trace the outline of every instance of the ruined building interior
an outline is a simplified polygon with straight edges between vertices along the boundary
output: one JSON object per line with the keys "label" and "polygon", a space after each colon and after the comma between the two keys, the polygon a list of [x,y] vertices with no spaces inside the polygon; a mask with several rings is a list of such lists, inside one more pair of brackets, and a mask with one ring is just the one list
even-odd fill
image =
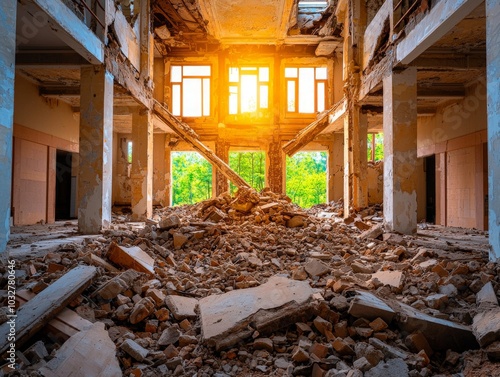
{"label": "ruined building interior", "polygon": [[[4,0],[0,1],[0,303],[0,374],[42,376],[393,376],[500,376],[500,266],[500,3],[496,0]],[[287,195],[287,158],[310,151],[326,153],[326,201],[310,208],[300,208]],[[178,207],[173,200],[173,154],[196,151],[212,166],[206,201]],[[263,152],[264,190],[255,190],[229,163],[230,152]],[[376,135],[383,140],[383,161],[373,162]]]}

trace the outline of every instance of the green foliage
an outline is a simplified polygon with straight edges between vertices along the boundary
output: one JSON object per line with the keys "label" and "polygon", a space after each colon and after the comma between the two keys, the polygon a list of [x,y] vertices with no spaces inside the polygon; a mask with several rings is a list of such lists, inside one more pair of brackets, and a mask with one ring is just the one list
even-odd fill
{"label": "green foliage", "polygon": [[[264,152],[231,152],[229,155],[229,166],[235,171],[247,182],[258,191],[262,190],[265,185],[265,156]],[[231,193],[235,194],[236,188],[232,183],[230,186]]]}
{"label": "green foliage", "polygon": [[310,207],[314,205],[326,202],[326,182],[327,152],[299,152],[291,158],[287,157],[287,169],[286,179],[287,195],[291,198],[293,202],[304,208]]}
{"label": "green foliage", "polygon": [[383,145],[383,133],[375,133],[377,134],[370,133],[372,134],[368,134],[367,145],[367,157],[368,161],[371,161],[372,159],[373,140],[373,136],[375,136],[375,152],[374,161],[379,161],[383,160],[384,156]]}
{"label": "green foliage", "polygon": [[172,152],[172,205],[191,204],[210,198],[212,195],[212,165],[208,162],[196,152]]}

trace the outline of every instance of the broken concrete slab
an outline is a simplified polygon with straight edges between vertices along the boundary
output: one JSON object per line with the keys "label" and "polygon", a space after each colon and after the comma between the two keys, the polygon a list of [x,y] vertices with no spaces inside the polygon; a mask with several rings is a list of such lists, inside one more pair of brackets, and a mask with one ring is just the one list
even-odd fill
{"label": "broken concrete slab", "polygon": [[140,362],[142,362],[147,356],[149,352],[149,351],[138,344],[133,340],[131,339],[126,339],[120,346],[120,348],[136,360]]}
{"label": "broken concrete slab", "polygon": [[474,317],[472,326],[472,330],[479,344],[483,347],[487,346],[495,341],[500,340],[500,308],[496,306],[496,308],[479,313]]}
{"label": "broken concrete slab", "polygon": [[60,349],[56,352],[55,357],[39,370],[44,377],[85,377],[89,376],[102,377],[113,377],[122,375],[119,363],[116,357],[116,347],[105,329],[104,323],[96,322],[88,329],[80,332],[74,335],[64,343]]}
{"label": "broken concrete slab", "polygon": [[329,266],[326,264],[318,260],[313,258],[314,259],[308,259],[310,260],[306,263],[305,268],[306,272],[312,277],[318,277],[322,276],[326,274],[331,270]]}
{"label": "broken concrete slab", "polygon": [[389,324],[395,316],[396,314],[392,308],[376,296],[370,293],[362,291],[356,291],[356,295],[352,301],[348,313],[358,318],[365,318],[373,321],[379,317]]}
{"label": "broken concrete slab", "polygon": [[248,337],[256,330],[261,334],[272,331],[305,319],[313,314],[311,309],[313,304],[312,298],[314,291],[307,282],[298,281],[279,276],[273,276],[264,284],[257,287],[232,291],[221,295],[215,295],[202,298],[199,303],[203,341],[219,350],[231,346]]}
{"label": "broken concrete slab", "polygon": [[481,307],[482,306],[494,306],[492,307],[498,306],[498,300],[492,284],[493,283],[489,282],[488,283],[484,285],[482,289],[476,294],[476,304],[477,304],[480,309]]}
{"label": "broken concrete slab", "polygon": [[384,232],[383,225],[381,224],[377,224],[371,228],[361,233],[358,237],[358,239],[362,240],[369,239],[375,239],[381,236]]}
{"label": "broken concrete slab", "polygon": [[386,270],[388,271],[378,271],[372,275],[372,279],[376,279],[380,281],[383,285],[389,285],[399,289],[403,286],[404,279],[404,275],[402,271],[392,271]]}
{"label": "broken concrete slab", "polygon": [[165,303],[176,319],[180,321],[186,319],[193,319],[197,317],[196,310],[198,304],[198,300],[193,298],[175,295],[170,295],[165,298]]}
{"label": "broken concrete slab", "polygon": [[424,334],[432,349],[438,351],[450,349],[457,351],[463,351],[471,349],[478,348],[478,345],[470,327],[446,320],[425,314],[410,306],[399,302],[391,302],[392,308],[398,313],[397,322],[399,328],[409,333],[420,331]]}
{"label": "broken concrete slab", "polygon": [[113,242],[110,246],[109,251],[108,258],[113,262],[123,267],[135,269],[137,271],[146,273],[152,275],[155,273],[154,268],[154,259],[152,258],[140,248],[136,246],[128,247],[121,246]]}
{"label": "broken concrete slab", "polygon": [[168,230],[172,228],[180,226],[181,222],[179,217],[176,215],[170,215],[172,216],[162,218],[158,224],[158,228],[163,231]]}
{"label": "broken concrete slab", "polygon": [[[92,266],[78,266],[68,272],[55,282],[51,284],[44,290],[24,305],[17,311],[16,326],[16,343],[18,347],[58,314],[64,307],[76,297],[86,288],[90,285],[91,281],[97,273],[97,269]],[[10,324],[7,322],[0,326],[0,340],[1,338],[0,354],[2,354],[9,348],[8,336],[10,329]]]}

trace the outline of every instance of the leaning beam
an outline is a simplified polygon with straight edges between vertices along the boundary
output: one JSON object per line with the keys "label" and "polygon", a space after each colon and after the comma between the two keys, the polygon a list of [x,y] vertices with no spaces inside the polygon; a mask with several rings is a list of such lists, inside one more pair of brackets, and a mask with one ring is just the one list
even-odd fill
{"label": "leaning beam", "polygon": [[244,180],[211,150],[200,141],[198,136],[193,129],[173,115],[162,105],[158,101],[154,100],[153,111],[154,113],[185,141],[192,145],[197,150],[225,176],[234,184],[239,188],[245,187],[249,189],[250,185]]}
{"label": "leaning beam", "polygon": [[[297,134],[296,136],[283,146],[283,150],[287,155],[291,157],[310,142],[333,122],[343,116],[346,110],[346,100],[344,99],[337,103],[330,109],[319,114],[318,118]],[[333,119],[329,119],[331,115]]]}

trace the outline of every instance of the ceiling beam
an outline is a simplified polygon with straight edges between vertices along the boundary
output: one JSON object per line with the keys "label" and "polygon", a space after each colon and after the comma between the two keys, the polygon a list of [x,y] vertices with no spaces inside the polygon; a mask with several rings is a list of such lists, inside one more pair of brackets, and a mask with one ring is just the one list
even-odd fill
{"label": "ceiling beam", "polygon": [[484,69],[486,68],[486,54],[485,52],[481,54],[470,54],[472,55],[464,54],[430,54],[424,53],[413,61],[410,65],[416,67],[420,70],[453,71],[462,71]]}
{"label": "ceiling beam", "polygon": [[34,50],[28,51],[20,51],[16,53],[16,68],[45,68],[56,69],[60,68],[69,69],[78,69],[85,65],[89,65],[88,61],[79,54],[71,50],[42,50],[40,51]]}

